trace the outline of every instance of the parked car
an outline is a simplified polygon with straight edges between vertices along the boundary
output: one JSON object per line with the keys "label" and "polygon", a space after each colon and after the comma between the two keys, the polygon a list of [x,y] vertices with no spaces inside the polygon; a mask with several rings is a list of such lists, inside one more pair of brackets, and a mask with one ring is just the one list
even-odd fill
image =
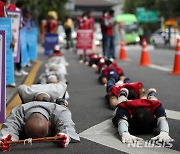
{"label": "parked car", "polygon": [[[168,45],[169,30],[167,29],[164,31],[161,30],[163,29],[159,29],[157,30],[152,34],[150,38],[150,42],[155,46]],[[179,37],[179,33],[180,33],[177,29],[176,31],[173,29],[171,29],[169,44],[171,46],[176,46],[177,38]]]}

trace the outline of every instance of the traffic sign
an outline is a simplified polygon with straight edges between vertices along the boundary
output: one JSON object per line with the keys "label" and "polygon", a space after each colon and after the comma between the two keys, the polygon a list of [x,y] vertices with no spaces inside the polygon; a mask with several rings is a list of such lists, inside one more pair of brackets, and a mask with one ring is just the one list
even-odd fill
{"label": "traffic sign", "polygon": [[147,11],[146,12],[145,8],[141,7],[139,9],[138,7],[136,11],[136,15],[138,19],[138,20],[140,23],[151,22],[157,22],[158,20],[158,12],[156,11],[151,10]]}

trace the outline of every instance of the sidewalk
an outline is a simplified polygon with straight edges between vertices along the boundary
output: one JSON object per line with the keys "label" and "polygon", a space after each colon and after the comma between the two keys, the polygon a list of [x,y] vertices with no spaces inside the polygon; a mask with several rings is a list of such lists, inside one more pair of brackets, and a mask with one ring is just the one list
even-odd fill
{"label": "sidewalk", "polygon": [[[16,87],[6,86],[6,104],[8,104],[16,93],[17,93],[17,89],[25,80],[28,75],[24,76],[25,75],[21,76],[15,76],[15,79]],[[34,65],[34,62],[31,67],[26,67],[23,69],[27,72],[30,72],[31,68],[32,69]]]}
{"label": "sidewalk", "polygon": [[[13,99],[17,92],[17,88],[22,84],[23,84],[26,79],[29,75],[29,74],[25,76],[24,75],[22,76],[14,76],[16,85],[16,87],[14,87],[6,86],[6,105],[8,105],[12,99]],[[43,49],[39,44],[37,48],[38,56],[38,60],[41,59],[43,51]],[[25,71],[30,73],[31,69],[32,70],[36,63],[34,61],[31,66],[32,67],[25,67],[24,69]]]}

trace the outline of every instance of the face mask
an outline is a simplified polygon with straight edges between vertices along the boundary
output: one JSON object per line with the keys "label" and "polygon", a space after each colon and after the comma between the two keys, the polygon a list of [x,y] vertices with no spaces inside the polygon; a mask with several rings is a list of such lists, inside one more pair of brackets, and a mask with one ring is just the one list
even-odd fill
{"label": "face mask", "polygon": [[84,20],[87,20],[87,17],[83,17]]}
{"label": "face mask", "polygon": [[108,16],[108,13],[105,13],[104,16]]}

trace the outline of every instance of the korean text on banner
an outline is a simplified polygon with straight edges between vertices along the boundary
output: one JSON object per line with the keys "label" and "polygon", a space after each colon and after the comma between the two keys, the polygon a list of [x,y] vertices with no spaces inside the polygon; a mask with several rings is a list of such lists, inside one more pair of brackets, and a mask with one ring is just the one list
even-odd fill
{"label": "korean text on banner", "polygon": [[47,55],[49,55],[54,47],[54,46],[58,44],[58,34],[54,34],[46,33],[45,36],[45,40],[44,44],[45,50],[44,54]]}
{"label": "korean text on banner", "polygon": [[1,87],[0,92],[1,90],[0,95],[0,101],[1,99],[0,106],[0,123],[3,123],[5,119],[6,103],[6,81],[5,76],[6,78],[5,73],[6,62],[5,59],[6,59],[5,48],[6,41],[4,40],[6,40],[5,37],[5,31],[0,31],[0,89]]}
{"label": "korean text on banner", "polygon": [[9,18],[0,18],[0,30],[1,30],[5,31],[6,43],[6,85],[13,84],[14,82],[14,66],[13,57],[12,48],[11,50],[10,46],[12,39],[12,33],[11,22],[11,18],[7,17]]}
{"label": "korean text on banner", "polygon": [[27,41],[28,49],[28,53],[30,60],[36,60],[37,58],[37,42],[38,32],[37,28],[34,27],[30,29],[27,29]]}
{"label": "korean text on banner", "polygon": [[78,30],[77,33],[77,44],[76,49],[77,47],[77,53],[80,54],[88,54],[92,52],[93,35],[93,31],[91,30]]}
{"label": "korean text on banner", "polygon": [[21,12],[19,11],[8,11],[8,16],[11,18],[12,22],[12,34],[15,40],[15,46],[13,52],[14,62],[17,63],[20,61],[20,33],[21,17]]}
{"label": "korean text on banner", "polygon": [[28,28],[24,27],[22,29],[21,27],[20,34],[20,40],[21,44],[20,42],[21,52],[21,66],[24,67],[28,64],[29,60],[28,52],[27,45],[27,30],[26,29]]}

